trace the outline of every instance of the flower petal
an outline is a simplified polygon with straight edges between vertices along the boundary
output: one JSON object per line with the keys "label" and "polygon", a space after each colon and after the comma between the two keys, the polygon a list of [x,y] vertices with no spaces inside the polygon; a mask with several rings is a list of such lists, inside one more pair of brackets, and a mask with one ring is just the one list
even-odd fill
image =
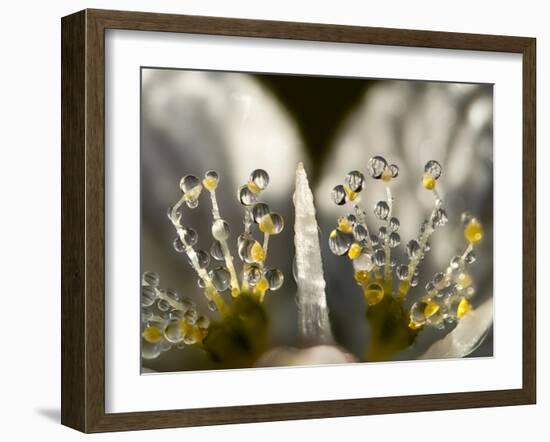
{"label": "flower petal", "polygon": [[456,328],[442,339],[431,345],[426,352],[420,355],[419,359],[459,358],[465,357],[477,349],[486,337],[493,322],[493,297],[490,297],[481,305],[467,314],[459,323]]}

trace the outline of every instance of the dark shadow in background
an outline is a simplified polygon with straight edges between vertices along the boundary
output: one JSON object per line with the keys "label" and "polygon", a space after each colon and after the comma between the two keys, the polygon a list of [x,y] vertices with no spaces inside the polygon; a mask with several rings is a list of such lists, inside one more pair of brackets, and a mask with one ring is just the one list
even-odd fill
{"label": "dark shadow in background", "polygon": [[313,188],[320,174],[320,167],[333,143],[336,132],[373,84],[378,81],[372,80],[350,78],[279,75],[267,75],[263,74],[254,76],[261,83],[271,91],[282,103],[297,124],[315,169],[307,171]]}

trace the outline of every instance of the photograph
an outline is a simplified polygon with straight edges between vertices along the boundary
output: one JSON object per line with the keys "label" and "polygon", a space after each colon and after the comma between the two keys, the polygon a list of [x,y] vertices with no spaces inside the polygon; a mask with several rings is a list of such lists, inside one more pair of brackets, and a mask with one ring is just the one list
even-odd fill
{"label": "photograph", "polygon": [[493,358],[493,84],[201,70],[141,66],[140,79],[140,274],[136,274],[136,287],[140,287],[140,344],[141,374],[189,371],[393,362],[419,363],[420,359]]}

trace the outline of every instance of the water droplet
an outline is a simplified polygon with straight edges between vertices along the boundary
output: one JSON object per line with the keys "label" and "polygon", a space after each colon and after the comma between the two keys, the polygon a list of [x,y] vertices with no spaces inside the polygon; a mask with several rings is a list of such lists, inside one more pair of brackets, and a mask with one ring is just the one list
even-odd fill
{"label": "water droplet", "polygon": [[249,179],[255,184],[260,191],[266,189],[269,183],[269,176],[267,172],[265,170],[261,169],[255,169],[251,174]]}
{"label": "water droplet", "polygon": [[171,289],[167,289],[164,291],[164,295],[173,301],[179,302],[180,297],[176,290]]}
{"label": "water droplet", "polygon": [[176,237],[174,240],[173,245],[174,249],[179,253],[181,253],[185,252],[185,247],[179,237]]}
{"label": "water droplet", "polygon": [[432,281],[428,281],[425,286],[425,290],[428,292],[435,290],[435,289],[434,285]]}
{"label": "water droplet", "polygon": [[420,257],[421,251],[419,243],[415,240],[413,239],[408,242],[406,246],[406,252],[410,259],[417,259]]}
{"label": "water droplet", "polygon": [[399,167],[397,165],[393,164],[392,163],[389,167],[390,170],[393,178],[397,178],[397,177],[399,173]]}
{"label": "water droplet", "polygon": [[378,231],[378,235],[381,241],[385,239],[387,235],[387,230],[385,226],[381,226]]}
{"label": "water droplet", "polygon": [[210,262],[210,257],[206,251],[202,250],[197,250],[196,253],[198,263],[200,268],[207,268]]}
{"label": "water droplet", "polygon": [[443,307],[432,301],[432,302],[428,304],[428,310],[430,314],[425,316],[427,316],[426,321],[428,325],[433,326],[438,329],[444,328],[445,311]]}
{"label": "water droplet", "polygon": [[464,226],[467,226],[472,220],[474,218],[472,214],[471,213],[466,211],[461,214],[461,221]]}
{"label": "water droplet", "polygon": [[443,227],[448,221],[448,217],[445,210],[442,208],[438,208],[434,214],[433,220],[434,226],[441,227]]}
{"label": "water droplet", "polygon": [[426,321],[426,317],[425,312],[427,304],[422,301],[418,301],[411,306],[409,314],[410,320],[415,326],[419,326],[423,325]]}
{"label": "water droplet", "polygon": [[331,195],[333,202],[337,205],[344,205],[346,202],[346,193],[344,188],[342,185],[338,185],[333,188]]}
{"label": "water droplet", "polygon": [[217,219],[212,225],[211,231],[214,238],[219,241],[224,241],[228,239],[230,235],[230,229],[228,224],[225,220]]}
{"label": "water droplet", "polygon": [[384,250],[382,249],[376,249],[374,253],[373,260],[376,265],[380,267],[384,265],[386,256]]}
{"label": "water droplet", "polygon": [[212,244],[210,248],[210,254],[215,260],[222,261],[224,260],[223,248],[220,242],[216,240]]}
{"label": "water droplet", "polygon": [[208,302],[208,309],[213,312],[215,312],[217,311],[217,307],[215,302],[211,300],[211,301]]}
{"label": "water droplet", "polygon": [[166,312],[171,309],[171,306],[169,302],[165,299],[159,298],[157,301],[157,308],[162,312]]}
{"label": "water droplet", "polygon": [[192,175],[186,175],[180,179],[180,189],[185,193],[189,192],[196,188],[196,187],[201,185],[200,181],[196,176]]}
{"label": "water droplet", "polygon": [[161,352],[160,341],[153,343],[149,342],[142,337],[141,342],[141,354],[142,358],[148,360],[155,359],[159,356]]}
{"label": "water droplet", "polygon": [[183,311],[187,311],[187,310],[196,308],[196,306],[194,302],[190,299],[187,297],[181,297],[180,302],[181,308]]}
{"label": "water droplet", "polygon": [[183,338],[181,331],[180,324],[180,320],[170,320],[164,329],[164,336],[167,341],[174,344],[180,342]]}
{"label": "water droplet", "polygon": [[329,237],[329,246],[332,252],[336,255],[341,256],[347,253],[353,241],[353,235],[346,233],[340,231],[335,229],[331,233]]}
{"label": "water droplet", "polygon": [[213,170],[208,170],[205,174],[203,181],[203,183],[204,187],[208,189],[206,190],[212,191],[216,189],[218,185],[219,181],[219,176],[217,172]]}
{"label": "water droplet", "polygon": [[189,246],[193,247],[198,241],[198,233],[192,228],[187,228],[183,229],[183,243]]}
{"label": "water droplet", "polygon": [[180,222],[182,214],[181,209],[180,207],[174,214],[172,214],[173,210],[173,206],[170,206],[167,210],[167,215],[169,219],[174,221],[176,222]]}
{"label": "water droplet", "polygon": [[230,283],[230,273],[226,268],[222,267],[218,267],[209,271],[209,275],[216,290],[220,292],[225,291],[229,287]]}
{"label": "water droplet", "polygon": [[426,241],[425,244],[424,248],[424,252],[429,252],[431,250],[431,246],[430,242]]}
{"label": "water droplet", "polygon": [[396,271],[398,279],[402,280],[406,280],[408,276],[408,266],[406,265],[401,265],[399,266],[398,266]]}
{"label": "water droplet", "polygon": [[407,254],[410,259],[418,259],[420,256],[420,245],[416,239],[411,239],[407,244],[406,248],[407,250]]}
{"label": "water droplet", "polygon": [[426,164],[424,169],[425,173],[428,173],[433,176],[433,178],[437,179],[440,177],[442,170],[440,163],[434,160],[429,160]]}
{"label": "water droplet", "polygon": [[246,238],[242,235],[240,235],[238,241],[238,254],[241,260],[246,263],[250,264],[254,262],[251,251],[256,241]]}
{"label": "water droplet", "polygon": [[262,217],[269,214],[270,210],[267,204],[263,203],[258,203],[256,204],[255,204],[252,210],[252,215],[255,223],[259,223]]}
{"label": "water droplet", "polygon": [[187,323],[191,325],[195,324],[198,319],[199,315],[198,316],[198,311],[193,308],[191,308],[186,311],[184,315],[184,319]]}
{"label": "water droplet", "polygon": [[367,172],[372,178],[379,179],[381,178],[384,171],[387,166],[386,159],[381,156],[375,156],[370,158],[367,165]]}
{"label": "water droplet", "polygon": [[436,273],[433,279],[433,283],[435,287],[435,288],[439,289],[443,288],[446,284],[446,281],[444,273],[440,272]]}
{"label": "water droplet", "polygon": [[141,291],[141,306],[146,307],[148,307],[152,305],[156,299],[156,293],[155,288],[154,288],[150,286],[142,286]]}
{"label": "water droplet", "polygon": [[457,288],[456,284],[450,284],[449,286],[441,288],[439,291],[438,295],[442,298],[449,298],[456,292]]}
{"label": "water droplet", "polygon": [[465,258],[465,262],[468,264],[471,264],[475,262],[477,258],[476,253],[472,251],[468,253]]}
{"label": "water droplet", "polygon": [[183,319],[185,312],[184,310],[176,309],[169,311],[169,317],[168,315],[169,320],[175,320],[175,319],[179,320]]}
{"label": "water droplet", "polygon": [[389,213],[389,206],[387,202],[385,201],[379,201],[375,206],[374,211],[375,215],[381,220],[385,220],[387,217]]}
{"label": "water droplet", "polygon": [[183,338],[183,342],[187,345],[192,345],[196,343],[197,341],[196,336],[192,333],[187,333]]}
{"label": "water droplet", "polygon": [[394,231],[398,231],[400,224],[399,220],[395,217],[392,217],[389,222],[389,224],[390,230]]}
{"label": "water droplet", "polygon": [[363,174],[359,171],[355,170],[348,173],[345,178],[345,182],[353,192],[359,192],[363,189],[365,182],[365,178]]}
{"label": "water droplet", "polygon": [[239,200],[242,205],[249,206],[254,205],[257,201],[257,195],[254,193],[245,185],[246,186],[242,186],[239,190],[238,195]]}
{"label": "water droplet", "polygon": [[250,286],[254,287],[262,277],[262,273],[259,266],[255,264],[254,264],[247,266],[247,267],[244,271],[244,275],[245,279]]}
{"label": "water droplet", "polygon": [[358,258],[354,260],[354,267],[356,271],[365,271],[369,272],[373,269],[374,265],[371,255],[363,253]]}
{"label": "water droplet", "polygon": [[196,208],[198,205],[198,199],[202,190],[202,186],[200,180],[196,176],[192,175],[185,175],[180,181],[180,189],[184,192],[186,204],[191,208]]}
{"label": "water droplet", "polygon": [[461,257],[458,255],[456,255],[451,259],[450,264],[450,265],[452,269],[456,269],[460,268],[461,262]]}
{"label": "water droplet", "polygon": [[149,271],[147,271],[143,273],[142,278],[142,285],[147,285],[153,287],[158,287],[160,283],[160,277],[158,273]]}
{"label": "water droplet", "polygon": [[400,243],[400,235],[396,232],[392,232],[389,236],[389,243],[390,247],[394,248],[398,246]]}
{"label": "water droplet", "polygon": [[260,219],[259,226],[260,231],[264,233],[272,235],[276,235],[280,233],[284,227],[284,218],[279,214],[275,213],[271,213],[264,216]]}
{"label": "water droplet", "polygon": [[371,242],[373,246],[375,246],[379,245],[380,242],[378,236],[374,234],[371,234],[370,237]]}
{"label": "water droplet", "polygon": [[282,272],[275,268],[274,268],[267,270],[265,273],[265,278],[266,278],[268,282],[269,288],[271,291],[275,291],[279,289],[283,284],[284,280],[284,276]]}
{"label": "water droplet", "polygon": [[353,235],[356,241],[360,242],[365,240],[368,236],[368,232],[365,226],[361,224],[356,224],[353,228]]}

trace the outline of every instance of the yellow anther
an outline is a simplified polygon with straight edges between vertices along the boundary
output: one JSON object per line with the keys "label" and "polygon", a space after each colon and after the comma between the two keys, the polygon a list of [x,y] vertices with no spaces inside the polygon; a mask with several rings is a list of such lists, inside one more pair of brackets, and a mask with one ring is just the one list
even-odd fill
{"label": "yellow anther", "polygon": [[410,283],[408,280],[404,280],[399,283],[399,287],[398,290],[399,292],[402,296],[408,293],[410,287]]}
{"label": "yellow anther", "polygon": [[150,343],[155,343],[160,341],[162,337],[162,333],[158,327],[153,326],[149,326],[143,331],[142,335],[145,340]]}
{"label": "yellow anther", "polygon": [[184,336],[188,336],[192,337],[195,342],[201,342],[205,338],[208,333],[207,329],[200,329],[200,328],[190,324],[184,320],[180,320],[179,325],[180,333]]}
{"label": "yellow anther", "polygon": [[345,233],[351,233],[353,229],[352,225],[346,217],[343,217],[338,220],[338,230]]}
{"label": "yellow anther", "polygon": [[269,288],[269,284],[266,278],[262,277],[258,282],[254,288],[254,294],[258,296],[259,297],[259,301],[262,302],[264,298],[266,292]]}
{"label": "yellow anther", "polygon": [[254,243],[251,248],[250,251],[250,255],[253,261],[257,263],[260,263],[264,261],[266,257],[266,255],[265,251],[258,241],[254,241]]}
{"label": "yellow anther", "polygon": [[409,325],[408,323],[409,328],[413,330],[417,330],[421,328],[422,328],[423,324],[410,320]]}
{"label": "yellow anther", "polygon": [[266,214],[260,219],[259,228],[263,233],[270,234],[274,232],[275,228],[273,221],[270,214]]}
{"label": "yellow anther", "polygon": [[368,305],[371,306],[378,304],[384,297],[384,291],[382,286],[378,282],[374,282],[367,285],[364,289],[364,295]]}
{"label": "yellow anther", "polygon": [[204,178],[202,182],[204,187],[209,191],[213,191],[217,188],[219,180],[215,178],[211,177],[206,177],[208,178]]}
{"label": "yellow anther", "polygon": [[350,201],[354,201],[359,195],[359,193],[355,192],[346,184],[343,185],[343,186],[347,196]]}
{"label": "yellow anther", "polygon": [[478,220],[474,218],[468,223],[464,231],[464,235],[466,239],[469,243],[473,244],[477,243],[482,240],[483,236],[483,228],[481,224]]}
{"label": "yellow anther", "polygon": [[250,191],[256,194],[261,192],[261,190],[259,186],[253,181],[248,181],[247,186]]}
{"label": "yellow anther", "polygon": [[362,247],[357,243],[353,243],[350,248],[348,252],[348,257],[352,260],[356,259],[360,256],[362,251]]}
{"label": "yellow anther", "polygon": [[391,168],[386,167],[383,172],[381,177],[382,181],[387,182],[391,181],[391,180],[393,177],[392,173],[390,169]]}
{"label": "yellow anther", "polygon": [[355,272],[354,276],[356,281],[361,285],[365,285],[369,283],[371,278],[370,276],[370,272],[369,272],[365,270],[360,270],[356,272]]}
{"label": "yellow anther", "polygon": [[435,177],[431,174],[427,172],[423,175],[422,179],[422,183],[424,187],[428,190],[432,190],[434,189],[436,185],[436,181]]}
{"label": "yellow anther", "polygon": [[471,305],[467,299],[466,298],[462,298],[457,308],[456,314],[458,318],[461,318],[467,314],[471,309]]}
{"label": "yellow anther", "polygon": [[231,289],[231,294],[233,298],[235,298],[239,296],[240,292],[238,288],[235,287]]}
{"label": "yellow anther", "polygon": [[456,283],[463,289],[468,287],[472,284],[472,280],[471,276],[467,273],[461,273],[457,276],[456,281]]}
{"label": "yellow anther", "polygon": [[432,316],[438,312],[440,308],[439,305],[434,302],[428,302],[424,310],[424,314],[426,318],[428,318]]}

